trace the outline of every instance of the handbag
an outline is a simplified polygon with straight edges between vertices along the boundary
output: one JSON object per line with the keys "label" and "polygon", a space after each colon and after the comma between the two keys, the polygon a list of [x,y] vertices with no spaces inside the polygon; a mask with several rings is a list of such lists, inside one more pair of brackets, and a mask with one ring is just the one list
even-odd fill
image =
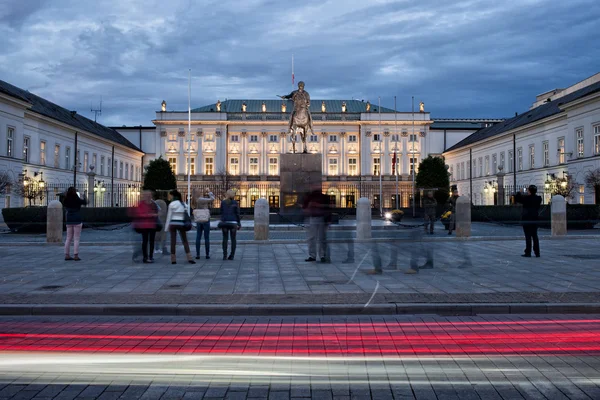
{"label": "handbag", "polygon": [[196,209],[194,210],[193,211],[194,219],[196,223],[204,223],[209,221],[210,219],[210,213],[208,209]]}
{"label": "handbag", "polygon": [[183,227],[185,231],[190,231],[192,228],[192,221],[190,216],[187,210],[187,206],[186,205],[186,210],[184,214],[184,216]]}

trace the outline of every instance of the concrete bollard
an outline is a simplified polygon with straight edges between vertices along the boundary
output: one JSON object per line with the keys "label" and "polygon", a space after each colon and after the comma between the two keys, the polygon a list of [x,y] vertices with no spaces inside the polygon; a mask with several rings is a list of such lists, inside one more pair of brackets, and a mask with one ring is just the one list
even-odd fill
{"label": "concrete bollard", "polygon": [[63,233],[63,209],[62,205],[59,200],[55,200],[50,202],[47,208],[47,243],[62,243]]}
{"label": "concrete bollard", "polygon": [[267,199],[263,198],[259,198],[255,203],[254,210],[254,240],[268,240],[269,236],[269,205]]}
{"label": "concrete bollard", "polygon": [[567,222],[566,205],[566,201],[564,197],[560,195],[554,195],[551,200],[551,232],[552,236],[565,236],[567,233]]}
{"label": "concrete bollard", "polygon": [[456,206],[456,213],[455,217],[456,225],[456,237],[471,237],[471,203],[469,199],[465,196],[461,196],[457,199]]}
{"label": "concrete bollard", "polygon": [[364,197],[359,199],[357,203],[356,220],[356,238],[359,240],[369,239],[372,237],[371,232],[371,205],[369,199]]}

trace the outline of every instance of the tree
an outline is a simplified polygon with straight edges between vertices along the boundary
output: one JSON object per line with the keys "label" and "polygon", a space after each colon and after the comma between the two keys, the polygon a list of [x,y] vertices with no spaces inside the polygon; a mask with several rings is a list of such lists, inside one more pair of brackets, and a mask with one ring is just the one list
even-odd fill
{"label": "tree", "polygon": [[567,200],[571,197],[577,186],[576,182],[574,182],[571,175],[565,175],[565,177],[556,179],[555,183],[551,190],[551,196],[559,195],[563,197]]}
{"label": "tree", "polygon": [[37,198],[43,201],[44,195],[44,188],[42,187],[36,182],[26,178],[14,190],[16,194],[24,199],[28,199],[28,205],[32,207],[32,202]]}
{"label": "tree", "polygon": [[9,194],[10,190],[11,190],[12,180],[8,173],[8,172],[5,171],[0,173],[0,195],[4,195]]}
{"label": "tree", "polygon": [[171,190],[177,188],[176,178],[168,161],[162,158],[162,156],[152,161],[145,167],[144,185],[142,186],[147,190]]}
{"label": "tree", "polygon": [[598,169],[592,170],[587,172],[584,179],[587,188],[595,192],[595,203],[600,205],[600,168],[596,168]]}
{"label": "tree", "polygon": [[449,176],[445,163],[445,160],[441,157],[435,157],[429,156],[420,162],[418,172],[416,176],[416,187],[419,189],[437,189],[434,195],[438,203],[439,204],[443,204],[447,201],[449,194],[449,187],[450,183]]}

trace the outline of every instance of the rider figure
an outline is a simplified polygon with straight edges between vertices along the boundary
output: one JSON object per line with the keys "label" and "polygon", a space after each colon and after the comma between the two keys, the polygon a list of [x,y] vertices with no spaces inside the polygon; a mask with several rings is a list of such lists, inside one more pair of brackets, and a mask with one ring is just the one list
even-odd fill
{"label": "rider figure", "polygon": [[292,113],[289,124],[289,131],[293,134],[292,130],[294,118],[298,111],[305,109],[307,113],[309,120],[309,126],[312,133],[312,118],[310,112],[310,97],[309,93],[304,90],[305,85],[303,81],[298,82],[298,89],[291,92],[289,95],[279,96],[283,99],[291,99],[294,103],[294,110]]}

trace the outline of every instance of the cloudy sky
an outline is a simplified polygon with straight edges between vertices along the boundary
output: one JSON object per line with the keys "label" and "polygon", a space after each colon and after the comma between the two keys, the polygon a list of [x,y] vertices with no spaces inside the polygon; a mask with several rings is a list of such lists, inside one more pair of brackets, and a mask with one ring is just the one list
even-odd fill
{"label": "cloudy sky", "polygon": [[304,80],[313,99],[364,99],[375,103],[380,95],[383,105],[393,107],[393,96],[398,96],[398,110],[410,110],[411,95],[425,102],[433,117],[503,117],[528,109],[536,94],[558,87],[567,86],[600,71],[600,0],[333,0],[329,1],[235,0],[0,0],[0,78],[90,117],[90,105],[103,100],[101,123],[108,125],[149,125],[164,98],[169,109],[187,110],[187,69],[192,68],[192,108],[215,102],[219,99],[272,99],[291,90],[291,58],[294,53],[296,81]]}

